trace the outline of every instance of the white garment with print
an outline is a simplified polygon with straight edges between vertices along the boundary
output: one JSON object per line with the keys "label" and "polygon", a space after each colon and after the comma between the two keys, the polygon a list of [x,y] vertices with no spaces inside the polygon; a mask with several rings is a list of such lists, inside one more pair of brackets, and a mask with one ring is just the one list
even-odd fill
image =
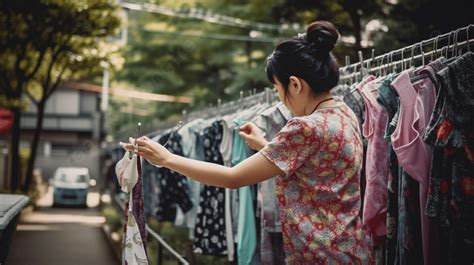
{"label": "white garment with print", "polygon": [[121,160],[117,164],[117,177],[122,190],[122,191],[130,193],[129,198],[128,220],[126,226],[126,233],[123,242],[122,265],[148,265],[146,253],[142,241],[141,235],[133,213],[133,196],[132,191],[138,180],[137,157],[135,154],[130,159],[128,151]]}

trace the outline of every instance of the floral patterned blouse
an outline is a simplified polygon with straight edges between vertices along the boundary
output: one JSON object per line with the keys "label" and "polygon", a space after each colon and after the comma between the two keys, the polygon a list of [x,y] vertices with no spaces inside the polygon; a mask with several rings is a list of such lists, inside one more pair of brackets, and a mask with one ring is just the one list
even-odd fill
{"label": "floral patterned blouse", "polygon": [[281,211],[282,227],[287,264],[368,264],[372,263],[369,238],[361,223],[359,212],[361,203],[360,188],[360,175],[363,159],[363,147],[356,115],[341,101],[337,106],[320,109],[308,116],[291,118],[287,124],[260,153],[282,170],[285,174],[277,178],[277,186],[276,191]]}

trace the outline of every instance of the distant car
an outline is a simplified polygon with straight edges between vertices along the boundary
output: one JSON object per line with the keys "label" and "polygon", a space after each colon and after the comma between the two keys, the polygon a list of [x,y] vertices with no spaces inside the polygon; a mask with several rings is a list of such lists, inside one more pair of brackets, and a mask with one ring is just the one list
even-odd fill
{"label": "distant car", "polygon": [[90,185],[90,180],[89,169],[82,167],[59,167],[55,172],[53,177],[50,183],[54,189],[53,195],[53,205],[65,205],[87,207],[87,195],[89,191]]}

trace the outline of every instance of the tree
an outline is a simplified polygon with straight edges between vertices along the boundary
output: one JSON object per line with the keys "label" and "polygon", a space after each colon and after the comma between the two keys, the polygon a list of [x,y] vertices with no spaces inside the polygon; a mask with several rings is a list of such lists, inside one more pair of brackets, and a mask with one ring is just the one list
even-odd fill
{"label": "tree", "polygon": [[273,15],[283,21],[287,20],[308,23],[314,20],[327,20],[332,22],[337,25],[342,35],[349,36],[354,36],[355,42],[353,49],[354,51],[361,50],[362,34],[364,30],[363,24],[374,18],[379,18],[383,15],[382,11],[383,2],[379,0],[341,0],[333,1],[289,0],[285,0],[278,5],[274,6],[273,11]]}
{"label": "tree", "polygon": [[[116,98],[112,98],[114,110],[122,108],[124,104],[132,104],[134,108],[150,110],[152,114],[146,117],[133,115],[117,115],[111,112],[109,118],[109,131],[120,138],[135,131],[135,124],[138,119],[144,124],[151,124],[159,120],[174,119],[184,109],[189,110],[215,104],[219,98],[224,102],[238,97],[240,91],[251,91],[254,87],[259,91],[270,85],[264,73],[265,60],[276,44],[272,42],[253,42],[210,38],[210,34],[249,36],[253,30],[243,28],[218,25],[194,19],[180,18],[134,11],[129,11],[129,42],[123,54],[127,59],[123,69],[114,76],[114,80],[122,86],[134,87],[156,93],[191,96],[194,103],[190,105],[171,103],[147,103],[132,101],[120,101]],[[159,1],[159,4],[168,8],[190,9],[194,8],[258,22],[277,24],[271,13],[271,7],[276,4],[277,0],[238,1],[234,0],[212,0],[203,2],[187,0],[181,1],[169,1]],[[252,32],[268,38],[284,37],[272,31]],[[203,37],[192,37],[191,34],[201,34]]]}
{"label": "tree", "polygon": [[[21,100],[22,93],[26,94],[36,106],[38,115],[36,126],[31,144],[31,155],[28,161],[26,179],[23,191],[27,191],[30,185],[39,141],[43,123],[43,119],[46,102],[63,80],[90,77],[101,71],[99,63],[110,61],[117,49],[105,43],[106,37],[116,34],[121,22],[117,10],[117,5],[107,0],[91,0],[73,1],[47,0],[30,2],[31,1],[2,1],[0,5],[0,15],[1,19],[0,36],[4,37],[1,42],[1,51],[0,58],[5,58],[7,63],[0,66],[0,71],[2,78],[1,87],[7,98],[13,100]],[[12,144],[12,149],[18,148],[20,130],[19,126],[20,110],[16,108],[11,108],[15,113],[15,123],[12,133],[12,138],[16,137]],[[12,191],[17,188],[18,171],[12,164]],[[14,161],[17,155],[17,151],[11,155]]]}
{"label": "tree", "polygon": [[[421,0],[401,0],[393,4],[385,4],[386,15],[381,22],[387,26],[387,32],[374,32],[371,37],[374,41],[375,45],[380,52],[386,52],[404,47],[436,36],[445,33],[467,26],[474,22],[474,2],[469,0],[453,0],[448,2],[439,0],[435,1]],[[459,39],[465,40],[465,33],[463,32]]]}

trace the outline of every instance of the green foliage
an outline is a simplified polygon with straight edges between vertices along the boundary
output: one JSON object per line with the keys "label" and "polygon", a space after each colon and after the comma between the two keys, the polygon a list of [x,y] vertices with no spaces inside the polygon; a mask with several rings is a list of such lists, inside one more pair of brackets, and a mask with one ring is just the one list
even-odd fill
{"label": "green foliage", "polygon": [[[168,120],[174,114],[180,114],[183,109],[189,110],[206,107],[210,104],[215,105],[219,97],[223,102],[238,98],[240,91],[248,91],[254,88],[260,91],[271,84],[267,82],[264,73],[265,59],[274,47],[274,43],[267,43],[221,40],[202,37],[183,36],[182,34],[219,34],[249,36],[250,30],[240,28],[218,25],[192,19],[175,18],[161,15],[130,11],[128,15],[129,24],[129,41],[124,53],[126,60],[123,69],[114,76],[114,80],[131,87],[156,93],[188,96],[193,98],[193,104],[149,102],[144,104],[134,100],[125,102],[117,98],[112,98],[114,111],[108,116],[109,132],[120,138],[115,132],[118,128],[122,129],[131,121],[150,124],[160,121]],[[260,22],[279,24],[271,15],[271,7],[279,1],[273,0],[262,0],[245,2],[228,0],[222,1],[160,1],[156,3],[170,8],[187,7],[199,8],[217,13]],[[137,109],[142,108],[153,112],[152,118],[128,114],[122,115],[113,114],[125,106],[132,106]],[[262,32],[262,37],[276,37],[275,32]],[[129,132],[134,132],[134,126],[129,126]]]}
{"label": "green foliage", "polygon": [[114,207],[110,205],[106,205],[108,206],[103,207],[101,211],[102,211],[102,216],[104,216],[106,220],[106,222],[109,226],[112,232],[118,232],[122,229],[122,225],[123,213],[119,211]]}
{"label": "green foliage", "polygon": [[75,79],[94,76],[100,69],[100,62],[110,62],[114,65],[120,66],[120,59],[116,53],[119,48],[115,45],[110,45],[105,42],[105,38],[116,33],[121,23],[117,11],[118,6],[109,0],[83,0],[79,1],[51,0],[33,1],[22,0],[18,1],[0,1],[0,61],[4,62],[0,66],[0,86],[4,95],[11,99],[17,91],[16,97],[25,88],[37,100],[49,96],[60,82],[66,79]]}
{"label": "green foliage", "polygon": [[[154,120],[165,120],[174,113],[180,113],[182,109],[194,109],[216,104],[218,97],[224,101],[238,98],[240,91],[249,91],[255,89],[260,92],[266,87],[271,85],[266,79],[264,71],[266,57],[270,54],[276,43],[245,42],[183,36],[188,33],[207,35],[212,33],[248,36],[252,30],[208,23],[192,19],[177,18],[160,15],[129,11],[129,43],[124,55],[127,59],[123,69],[114,78],[122,83],[128,83],[130,86],[157,93],[191,96],[194,101],[190,106],[174,103],[154,103],[141,104],[143,108],[154,111],[153,118],[130,115],[109,115],[109,131],[113,134],[115,129],[124,129],[130,121],[145,121],[152,124]],[[367,20],[379,11],[379,1],[356,1],[358,6],[350,1],[281,1],[277,0],[239,1],[230,0],[220,1],[198,1],[183,0],[179,1],[156,1],[156,3],[170,8],[193,7],[253,21],[280,25],[282,22],[304,24],[315,19],[327,19],[337,23],[346,35],[351,35],[353,27],[350,14],[357,14],[358,8],[364,8],[364,16]],[[258,33],[261,37],[288,38],[295,33],[263,31]],[[340,46],[335,54],[345,54],[350,51],[350,47]],[[121,102],[116,101],[116,105],[139,105],[137,101]],[[133,132],[134,126],[130,126],[128,132]],[[351,8],[350,12],[344,8]],[[113,109],[119,110],[120,106]]]}
{"label": "green foliage", "polygon": [[[453,0],[448,2],[439,0],[435,1],[423,0],[401,0],[394,4],[385,6],[385,12],[387,15],[383,17],[383,22],[388,28],[388,32],[374,32],[371,37],[374,41],[380,53],[386,52],[416,43],[431,38],[435,37],[440,34],[446,33],[468,25],[474,23],[474,1],[466,0]],[[465,34],[463,31],[461,38],[465,40]]]}
{"label": "green foliage", "polygon": [[[247,36],[252,32],[248,29],[218,25],[194,19],[179,18],[134,11],[129,11],[129,42],[124,53],[126,60],[123,69],[114,76],[115,80],[130,87],[157,93],[191,96],[194,100],[192,104],[146,102],[113,100],[118,107],[113,107],[114,111],[109,117],[109,127],[114,135],[114,128],[120,128],[122,132],[134,132],[136,121],[144,121],[150,125],[160,121],[176,118],[183,109],[189,110],[206,107],[210,104],[215,105],[218,98],[224,101],[238,98],[239,91],[260,90],[269,85],[264,74],[265,60],[276,44],[269,42],[264,43],[235,41],[186,36],[182,34],[227,34]],[[170,8],[196,8],[258,22],[277,24],[300,25],[298,31],[303,32],[305,25],[314,20],[328,20],[336,24],[343,37],[351,37],[355,40],[353,44],[342,40],[333,52],[340,64],[344,64],[344,56],[349,55],[352,62],[358,61],[357,51],[362,50],[367,58],[372,48],[379,54],[464,26],[474,21],[473,1],[463,0],[456,0],[448,5],[443,1],[419,0],[415,1],[351,0],[323,1],[303,0],[255,0],[251,1],[221,0],[200,1],[196,0],[149,0],[153,3]],[[120,110],[124,105],[149,110],[154,114],[147,117],[129,114],[119,116]],[[264,31],[259,33],[263,37],[285,39],[296,33]],[[368,25],[375,22],[379,26],[371,27]],[[125,129],[132,120],[132,125]]]}

